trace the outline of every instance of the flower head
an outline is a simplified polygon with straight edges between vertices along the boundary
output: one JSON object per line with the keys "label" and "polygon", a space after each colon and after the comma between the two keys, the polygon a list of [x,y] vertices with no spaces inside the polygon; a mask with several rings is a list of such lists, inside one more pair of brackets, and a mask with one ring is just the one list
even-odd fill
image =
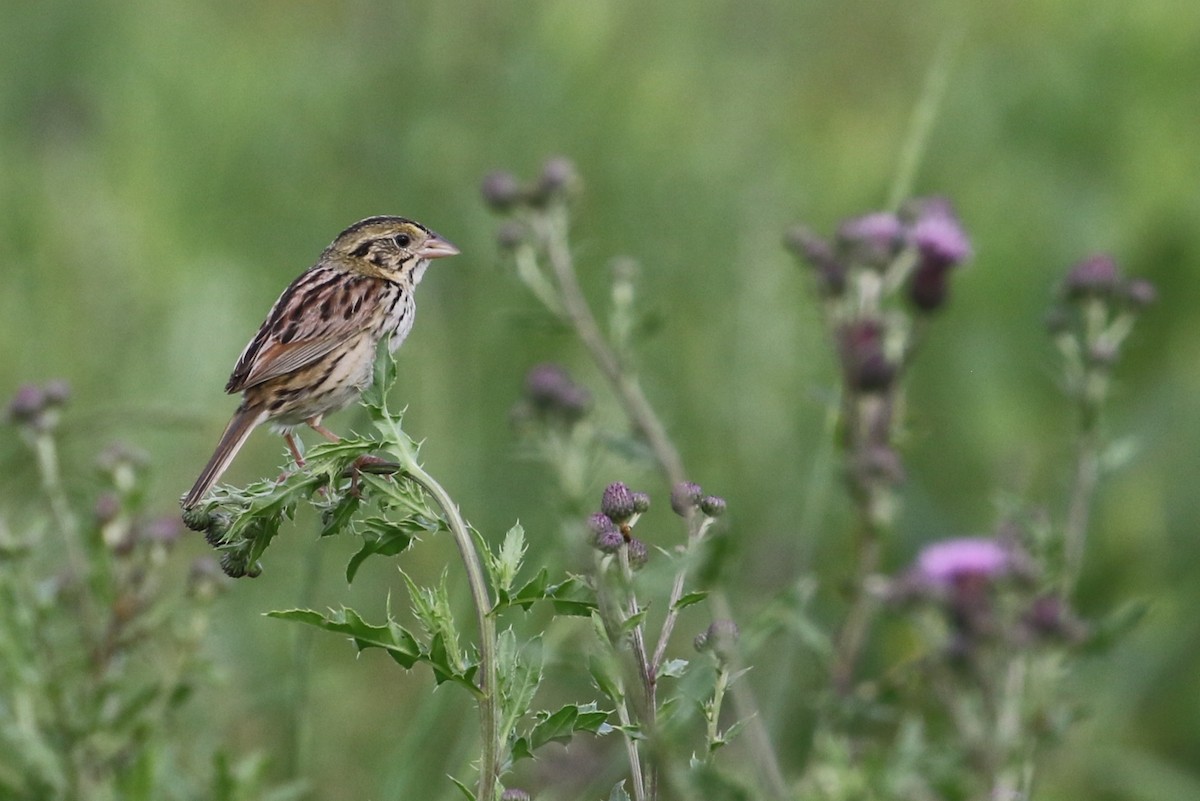
{"label": "flower head", "polygon": [[603,493],[601,501],[601,512],[607,516],[618,525],[626,523],[636,514],[635,496],[623,482],[613,482],[606,487]]}
{"label": "flower head", "polygon": [[1118,292],[1123,285],[1123,278],[1115,261],[1111,256],[1104,254],[1097,254],[1084,259],[1074,265],[1067,274],[1062,287],[1063,294],[1070,299],[1079,299],[1087,297],[1109,297]]}
{"label": "flower head", "polygon": [[928,545],[918,555],[915,570],[917,580],[925,586],[937,589],[949,588],[963,581],[977,579],[988,581],[1007,575],[1014,566],[1012,549],[994,539],[983,537],[966,537],[945,540]]}

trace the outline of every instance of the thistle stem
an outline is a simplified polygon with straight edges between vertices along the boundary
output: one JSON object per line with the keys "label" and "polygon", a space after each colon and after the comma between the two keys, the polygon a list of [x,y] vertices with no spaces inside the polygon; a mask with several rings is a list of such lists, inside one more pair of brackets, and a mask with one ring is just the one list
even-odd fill
{"label": "thistle stem", "polygon": [[443,487],[419,465],[414,454],[406,453],[403,466],[407,476],[421,486],[441,509],[462,559],[466,573],[479,628],[479,691],[478,700],[481,722],[481,755],[479,780],[476,798],[480,801],[495,801],[499,779],[500,739],[498,710],[496,653],[497,641],[495,622],[490,613],[492,604],[482,564],[469,530],[457,506]]}

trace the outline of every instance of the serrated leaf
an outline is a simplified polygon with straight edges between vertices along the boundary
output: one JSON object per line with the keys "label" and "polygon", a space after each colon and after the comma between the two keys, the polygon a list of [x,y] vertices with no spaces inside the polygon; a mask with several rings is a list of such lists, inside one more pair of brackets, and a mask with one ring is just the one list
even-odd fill
{"label": "serrated leaf", "polygon": [[395,556],[407,549],[421,534],[429,531],[427,522],[414,518],[409,518],[393,521],[380,517],[370,517],[358,522],[355,527],[364,542],[359,550],[350,559],[346,568],[346,578],[348,583],[352,583],[362,563],[372,555]]}
{"label": "serrated leaf", "polygon": [[747,724],[747,720],[739,720],[732,724],[719,735],[716,742],[710,746],[710,750],[714,751],[718,748],[732,741],[741,731]]}
{"label": "serrated leaf", "polygon": [[355,610],[344,607],[327,617],[313,610],[301,609],[267,611],[267,617],[303,623],[328,631],[350,636],[359,652],[370,648],[382,648],[402,667],[409,669],[423,656],[415,636],[391,620],[384,626],[376,626],[366,623]]}
{"label": "serrated leaf", "polygon": [[489,559],[493,564],[493,582],[497,589],[506,592],[510,590],[520,569],[526,548],[523,526],[518,522],[509,529],[501,546],[493,560]]}
{"label": "serrated leaf", "polygon": [[535,714],[535,723],[528,734],[515,740],[512,747],[513,760],[532,756],[536,749],[550,742],[568,743],[575,734],[580,732],[594,734],[612,730],[607,724],[609,713],[597,709],[594,703],[582,705],[567,705],[552,713],[543,711]]}
{"label": "serrated leaf", "polygon": [[688,592],[681,596],[675,604],[673,608],[677,611],[687,607],[704,601],[707,597],[708,593],[704,591]]}

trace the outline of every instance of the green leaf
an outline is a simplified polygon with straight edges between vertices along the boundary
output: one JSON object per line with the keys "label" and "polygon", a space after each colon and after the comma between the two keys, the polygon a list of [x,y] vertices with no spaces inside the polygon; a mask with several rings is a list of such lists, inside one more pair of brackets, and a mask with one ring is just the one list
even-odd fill
{"label": "green leaf", "polygon": [[362,392],[362,403],[371,411],[381,416],[387,414],[386,397],[394,383],[397,374],[394,356],[389,346],[389,337],[384,337],[378,345],[373,370],[373,382]]}
{"label": "green leaf", "polygon": [[674,659],[666,662],[661,666],[658,673],[659,677],[679,678],[684,674],[688,665],[688,661],[683,659]]}
{"label": "green leaf", "polygon": [[595,704],[577,705],[569,704],[552,713],[543,711],[535,714],[535,724],[527,735],[519,738],[512,745],[513,760],[532,756],[536,749],[550,742],[568,743],[575,734],[579,732],[602,734],[613,729],[607,723],[609,713],[597,709]]}
{"label": "green leaf", "polygon": [[631,801],[629,794],[624,788],[625,781],[622,781],[613,787],[608,798],[608,801]]}
{"label": "green leaf", "polygon": [[489,562],[492,566],[493,582],[498,592],[502,591],[506,593],[511,589],[516,576],[520,569],[526,548],[523,526],[518,522],[507,532],[503,543],[494,558],[489,552]]}
{"label": "green leaf", "polygon": [[624,702],[624,693],[619,678],[617,667],[612,659],[593,655],[588,660],[588,669],[597,689],[615,704],[619,705]]}
{"label": "green leaf", "polygon": [[465,784],[453,776],[447,776],[450,780],[464,795],[469,801],[476,801],[475,793]]}
{"label": "green leaf", "polygon": [[348,583],[352,583],[361,564],[372,555],[394,556],[406,550],[423,533],[428,533],[430,521],[414,518],[407,518],[395,521],[375,516],[360,521],[354,526],[364,541],[361,547],[350,559],[346,568],[346,578]]}
{"label": "green leaf", "polygon": [[681,596],[675,604],[673,608],[677,611],[689,606],[702,602],[707,598],[708,593],[703,591],[696,591],[687,593]]}
{"label": "green leaf", "polygon": [[374,626],[365,622],[355,610],[344,607],[327,617],[315,611],[306,609],[279,610],[266,613],[268,617],[302,623],[325,630],[350,636],[359,652],[371,648],[380,648],[386,651],[392,659],[406,669],[410,669],[423,655],[416,639],[411,633],[391,620],[384,626]]}
{"label": "green leaf", "polygon": [[325,537],[337,534],[347,527],[361,504],[361,498],[347,493],[339,499],[335,504],[325,509],[322,515],[322,527],[319,537]]}
{"label": "green leaf", "polygon": [[630,633],[644,622],[647,615],[647,608],[642,608],[630,615],[621,621],[620,632],[624,634]]}

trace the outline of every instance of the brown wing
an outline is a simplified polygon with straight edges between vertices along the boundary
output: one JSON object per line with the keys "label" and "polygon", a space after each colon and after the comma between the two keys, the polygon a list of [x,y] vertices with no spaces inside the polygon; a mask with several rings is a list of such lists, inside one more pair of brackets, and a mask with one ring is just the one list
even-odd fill
{"label": "brown wing", "polygon": [[370,326],[369,315],[360,312],[370,308],[382,286],[382,280],[317,265],[299,276],[281,295],[257,333],[241,354],[225,388],[227,393],[239,392],[268,380],[297,370],[326,354],[339,344]]}

